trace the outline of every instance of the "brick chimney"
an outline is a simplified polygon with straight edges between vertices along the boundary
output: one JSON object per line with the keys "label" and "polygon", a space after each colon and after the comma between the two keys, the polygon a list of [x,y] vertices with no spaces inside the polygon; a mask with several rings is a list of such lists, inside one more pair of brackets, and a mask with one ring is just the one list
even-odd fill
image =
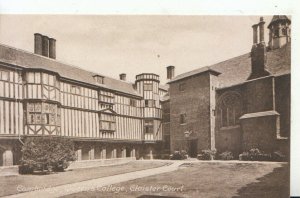
{"label": "brick chimney", "polygon": [[54,38],[50,38],[47,36],[43,35],[39,33],[35,33],[34,36],[34,53],[37,54],[54,59],[56,58],[56,41]]}
{"label": "brick chimney", "polygon": [[122,73],[119,75],[120,79],[121,80],[126,81],[126,74],[124,73]]}
{"label": "brick chimney", "polygon": [[168,66],[167,69],[167,79],[170,80],[174,78],[175,74],[175,66]]}
{"label": "brick chimney", "polygon": [[49,57],[49,40],[48,36],[43,35],[42,38],[42,55],[48,57]]}
{"label": "brick chimney", "polygon": [[42,35],[38,33],[35,33],[34,36],[34,53],[37,54],[42,55]]}
{"label": "brick chimney", "polygon": [[49,38],[49,58],[56,59],[56,40],[53,38]]}
{"label": "brick chimney", "polygon": [[[248,76],[248,80],[257,78],[270,75],[270,74],[266,69],[267,57],[267,53],[266,46],[264,40],[264,25],[265,23],[262,16],[259,23],[252,26],[253,30],[253,45],[251,51],[251,73],[249,77]],[[257,42],[257,27],[259,27],[259,43],[255,43]]]}

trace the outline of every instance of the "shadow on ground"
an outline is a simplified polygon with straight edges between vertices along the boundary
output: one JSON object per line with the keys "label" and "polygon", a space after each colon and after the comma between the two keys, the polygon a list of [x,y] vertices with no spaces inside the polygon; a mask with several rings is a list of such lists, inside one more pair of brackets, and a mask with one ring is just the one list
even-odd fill
{"label": "shadow on ground", "polygon": [[244,187],[240,188],[238,191],[238,196],[234,196],[234,198],[272,198],[285,198],[289,197],[289,188],[290,184],[289,179],[289,165],[283,165],[282,167],[276,168],[270,173],[262,177],[257,179],[258,181],[259,182],[254,182],[249,184]]}

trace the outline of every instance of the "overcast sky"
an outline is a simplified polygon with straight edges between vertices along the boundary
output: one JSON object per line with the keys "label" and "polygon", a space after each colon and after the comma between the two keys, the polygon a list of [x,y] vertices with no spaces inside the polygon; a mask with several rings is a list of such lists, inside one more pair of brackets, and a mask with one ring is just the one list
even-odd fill
{"label": "overcast sky", "polygon": [[[67,15],[0,15],[0,43],[32,52],[34,51],[34,38],[33,34],[37,32],[48,36],[53,37],[57,40],[57,60],[108,76],[115,78],[121,73],[127,73],[127,80],[134,81],[135,75],[145,72],[152,72],[160,75],[163,84],[166,80],[166,66],[173,65],[176,67],[175,71],[176,75],[182,73],[204,66],[210,65],[249,52],[252,44],[252,25],[259,22],[259,16],[145,16],[129,15],[125,16],[113,16],[97,15],[89,16]],[[265,29],[265,40],[268,41],[268,35],[267,26],[273,16],[263,16],[266,22]]]}

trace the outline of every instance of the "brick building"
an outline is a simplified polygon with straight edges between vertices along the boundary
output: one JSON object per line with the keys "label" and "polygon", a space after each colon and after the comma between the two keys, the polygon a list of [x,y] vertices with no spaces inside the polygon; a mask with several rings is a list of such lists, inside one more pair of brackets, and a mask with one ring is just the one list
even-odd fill
{"label": "brick building", "polygon": [[251,52],[213,65],[178,75],[169,81],[169,97],[163,103],[170,106],[170,133],[171,151],[178,150],[187,150],[190,156],[196,156],[202,149],[216,149],[220,152],[231,151],[237,155],[243,151],[253,148],[258,148],[266,152],[280,151],[288,153],[290,132],[290,66],[291,62],[290,29],[291,20],[287,17],[278,15],[273,17],[268,27],[269,31],[269,45],[266,46],[264,38],[264,22],[262,17],[258,24],[253,25],[253,43]]}

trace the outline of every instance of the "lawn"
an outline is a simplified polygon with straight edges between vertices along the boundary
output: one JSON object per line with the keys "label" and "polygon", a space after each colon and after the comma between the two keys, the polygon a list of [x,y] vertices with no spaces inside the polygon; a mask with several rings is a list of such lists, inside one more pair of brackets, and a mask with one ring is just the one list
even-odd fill
{"label": "lawn", "polygon": [[[85,192],[70,195],[65,197],[99,197],[104,198],[119,197],[130,198],[134,197],[143,198],[166,197],[192,197],[199,198],[220,197],[224,198],[229,197],[242,198],[246,197],[247,198],[285,198],[289,197],[289,168],[288,164],[272,163],[209,163],[201,162],[203,163],[196,163],[176,171],[148,177],[117,184],[109,187],[96,189],[95,191]],[[113,192],[111,189],[120,189],[118,193],[114,190]]]}
{"label": "lawn", "polygon": [[135,171],[159,167],[168,164],[167,162],[145,161],[136,161],[120,165],[106,166],[93,168],[77,169],[70,171],[63,172],[46,175],[26,175],[10,176],[6,176],[0,177],[0,197],[2,196],[20,193],[20,190],[39,189],[57,186],[87,180],[98,178],[130,172]]}

